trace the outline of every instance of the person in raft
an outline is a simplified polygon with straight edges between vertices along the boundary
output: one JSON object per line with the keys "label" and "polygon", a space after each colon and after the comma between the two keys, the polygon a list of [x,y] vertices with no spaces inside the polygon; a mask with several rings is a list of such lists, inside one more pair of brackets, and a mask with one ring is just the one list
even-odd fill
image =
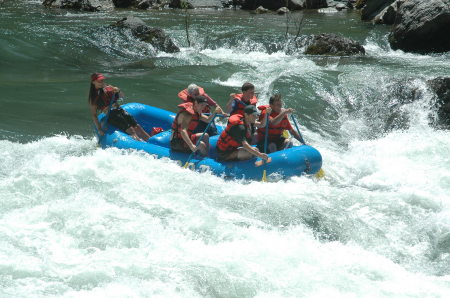
{"label": "person in raft", "polygon": [[[209,136],[206,132],[198,146],[196,146],[197,141],[204,132],[198,133],[194,132],[201,121],[209,123],[215,114],[212,114],[208,117],[201,113],[207,105],[207,99],[203,96],[195,96],[193,102],[188,102],[178,105],[180,109],[176,116],[172,125],[171,146],[171,150],[187,153],[199,151],[201,155],[206,156],[209,149]],[[220,109],[216,106],[216,112]]]}
{"label": "person in raft", "polygon": [[[283,107],[283,102],[279,93],[274,95],[269,98],[269,105],[264,105],[257,107],[262,111],[259,118],[260,121],[266,118],[269,108],[270,108],[268,133],[267,148],[269,153],[270,153],[292,147],[292,142],[290,139],[283,136],[283,131],[286,130],[290,132],[298,141],[302,140],[297,131],[293,129],[287,115],[295,111],[291,108],[285,109]],[[266,126],[257,128],[256,144],[260,151],[264,151]]]}
{"label": "person in raft", "polygon": [[[193,102],[196,96],[202,96],[206,98],[208,104],[202,112],[205,113],[211,113],[210,107],[214,107],[217,109],[217,113],[223,114],[222,108],[205,92],[203,88],[193,83],[186,88],[182,90],[178,93],[178,97],[184,102]],[[206,129],[207,123],[200,121],[197,127],[193,133],[202,132]],[[217,129],[213,123],[210,127],[207,132],[209,136],[213,136],[218,134]]]}
{"label": "person in raft", "polygon": [[242,93],[238,94],[232,93],[230,95],[230,99],[228,103],[226,108],[230,116],[237,114],[244,115],[244,108],[248,105],[252,105],[256,106],[258,100],[255,95],[255,88],[253,84],[246,82],[241,86]]}
{"label": "person in raft", "polygon": [[[252,139],[253,131],[252,131],[258,117],[258,109],[253,105],[248,105],[243,108],[244,115],[236,114],[230,116],[226,129],[221,134],[217,142],[217,155],[219,161],[244,160],[250,159],[255,156],[268,161],[268,155],[260,152],[257,148],[250,145]],[[263,121],[259,126],[265,126],[265,121]]]}
{"label": "person in raft", "polygon": [[[104,82],[105,76],[100,73],[95,73],[91,75],[91,81],[89,95],[89,102],[92,119],[100,135],[104,136],[104,131],[98,120],[97,114],[100,112],[107,114],[109,112],[108,120],[107,122],[126,132],[128,134],[134,139],[140,141],[147,141],[150,137],[136,121],[133,116],[128,113],[118,105],[117,101],[118,97],[123,95],[119,88],[109,85]],[[111,110],[108,110],[111,105]]]}

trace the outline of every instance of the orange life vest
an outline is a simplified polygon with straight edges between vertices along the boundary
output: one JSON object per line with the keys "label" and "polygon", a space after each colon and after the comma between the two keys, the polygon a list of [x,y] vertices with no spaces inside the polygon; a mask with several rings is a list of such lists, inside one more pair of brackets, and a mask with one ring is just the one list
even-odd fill
{"label": "orange life vest", "polygon": [[[287,115],[285,115],[282,119],[277,125],[269,124],[268,133],[268,139],[271,140],[276,140],[280,138],[282,136],[283,130],[292,130],[292,127],[287,117]],[[263,112],[261,112],[259,120],[260,122],[263,121],[266,116],[267,112],[267,108],[271,106],[267,105],[264,105],[257,108]],[[264,140],[265,136],[266,127],[262,127],[257,129],[257,134],[258,142],[262,140]],[[278,116],[279,114],[272,110],[271,115],[270,113],[269,117],[274,118]]]}
{"label": "orange life vest", "polygon": [[[241,146],[242,146],[242,142],[237,141],[229,134],[230,130],[233,126],[240,125],[244,125],[245,127],[245,124],[243,120],[244,116],[237,114],[230,117],[226,128],[221,134],[217,142],[217,148],[221,150],[222,151],[232,151],[236,149]],[[251,132],[246,128],[246,138],[248,142],[251,142]]]}
{"label": "orange life vest", "polygon": [[236,94],[234,100],[234,105],[232,110],[230,114],[231,115],[237,114],[244,115],[244,108],[248,105],[256,105],[258,101],[258,99],[254,96],[247,102],[243,100],[242,99],[243,94],[242,93],[240,94]]}
{"label": "orange life vest", "polygon": [[[178,97],[185,102],[192,102],[193,104],[194,98],[190,95],[189,94],[187,88],[178,93]],[[199,87],[199,95],[201,96],[205,96],[206,94],[203,88]],[[211,107],[207,106],[201,111],[204,113],[208,113],[210,112],[210,108]]]}
{"label": "orange life vest", "polygon": [[178,138],[182,139],[181,132],[181,126],[182,125],[178,124],[178,119],[179,115],[183,112],[187,112],[192,115],[192,116],[191,120],[187,129],[187,131],[189,138],[190,138],[198,124],[200,120],[199,119],[200,115],[196,112],[194,111],[193,107],[193,103],[189,102],[188,102],[181,104],[177,106],[181,109],[177,114],[172,125],[173,134],[172,135],[172,139],[174,139]]}

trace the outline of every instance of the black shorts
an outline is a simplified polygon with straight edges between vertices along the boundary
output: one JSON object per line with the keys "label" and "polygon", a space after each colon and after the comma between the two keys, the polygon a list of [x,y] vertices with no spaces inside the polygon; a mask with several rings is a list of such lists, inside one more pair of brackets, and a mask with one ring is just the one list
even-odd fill
{"label": "black shorts", "polygon": [[133,127],[137,126],[137,123],[133,116],[127,113],[124,109],[120,108],[116,108],[118,109],[113,109],[111,110],[109,115],[108,122],[123,131],[125,131],[131,127]]}
{"label": "black shorts", "polygon": [[[267,145],[269,145],[271,143],[275,143],[277,148],[277,151],[281,150],[286,139],[287,138],[281,137],[278,138],[274,140],[269,140],[267,141]],[[260,152],[264,152],[264,139],[258,143],[257,144],[257,148],[258,148]]]}
{"label": "black shorts", "polygon": [[227,159],[229,156],[230,155],[236,151],[238,149],[234,150],[226,151],[219,150],[221,149],[216,148],[217,158],[217,160],[222,161],[230,161],[230,159]]}
{"label": "black shorts", "polygon": [[[171,148],[172,150],[185,153],[192,153],[192,151],[183,139],[179,138],[173,138],[170,142]],[[195,136],[193,139],[191,136],[191,140],[194,139],[193,142],[195,142]]]}

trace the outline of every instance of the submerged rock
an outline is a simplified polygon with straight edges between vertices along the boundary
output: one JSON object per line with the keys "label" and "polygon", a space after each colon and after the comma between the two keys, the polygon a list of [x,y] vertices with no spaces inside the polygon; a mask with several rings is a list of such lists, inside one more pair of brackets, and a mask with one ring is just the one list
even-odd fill
{"label": "submerged rock", "polygon": [[240,4],[242,9],[247,10],[255,10],[256,8],[261,6],[267,9],[275,11],[283,7],[286,7],[286,3],[289,10],[299,10],[304,8],[304,0],[248,0],[239,0],[236,2]]}
{"label": "submerged rock", "polygon": [[277,14],[281,15],[285,14],[289,12],[289,9],[286,7],[282,7],[280,8],[276,11],[277,13]]}
{"label": "submerged rock", "polygon": [[399,8],[394,28],[389,37],[389,41],[393,49],[399,49],[410,52],[428,53],[431,52],[443,52],[450,51],[450,2],[447,0],[431,0],[427,1],[417,0],[407,0]]}
{"label": "submerged rock", "polygon": [[327,55],[340,56],[361,55],[365,55],[365,50],[363,46],[359,43],[348,38],[334,34],[322,34],[313,36],[311,43],[307,47],[304,54],[315,55]]}
{"label": "submerged rock", "polygon": [[43,5],[47,7],[51,7],[67,9],[73,9],[87,11],[97,11],[109,9],[113,9],[114,7],[112,0],[44,0]]}
{"label": "submerged rock", "polygon": [[116,22],[113,26],[120,28],[130,29],[132,34],[141,40],[150,43],[155,48],[161,51],[170,53],[179,52],[180,50],[174,43],[171,38],[167,36],[163,30],[159,28],[153,28],[148,26],[140,19],[131,15]]}
{"label": "submerged rock", "polygon": [[259,6],[255,11],[256,14],[263,14],[269,12],[269,10],[261,6]]}
{"label": "submerged rock", "polygon": [[340,11],[348,8],[348,6],[346,4],[340,3],[336,5],[335,8],[336,10]]}

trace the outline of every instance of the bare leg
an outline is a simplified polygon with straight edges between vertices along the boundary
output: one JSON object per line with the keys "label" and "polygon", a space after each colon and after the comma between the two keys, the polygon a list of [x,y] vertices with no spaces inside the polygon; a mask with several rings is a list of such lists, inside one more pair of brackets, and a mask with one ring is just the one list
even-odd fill
{"label": "bare leg", "polygon": [[[203,156],[207,156],[208,155],[209,147],[209,137],[208,133],[205,133],[203,136],[202,140],[199,145],[200,154]],[[201,137],[202,133],[198,133],[196,134],[195,135],[197,140]]]}
{"label": "bare leg", "polygon": [[254,157],[254,155],[250,153],[246,150],[243,148],[238,148],[237,152],[237,156],[238,160],[246,160],[250,159]]}
{"label": "bare leg", "polygon": [[234,151],[227,156],[224,160],[225,161],[233,160],[237,160],[238,158],[238,150],[237,150],[235,151]]}
{"label": "bare leg", "polygon": [[137,135],[143,140],[147,142],[150,137],[150,134],[149,136],[142,127],[138,124],[138,125],[134,127],[134,129]]}
{"label": "bare leg", "polygon": [[208,151],[207,146],[202,140],[198,146],[199,152],[202,156],[206,156],[208,155]]}
{"label": "bare leg", "polygon": [[143,141],[136,133],[136,132],[133,127],[131,127],[127,129],[126,132],[128,134],[134,139],[138,141]]}

